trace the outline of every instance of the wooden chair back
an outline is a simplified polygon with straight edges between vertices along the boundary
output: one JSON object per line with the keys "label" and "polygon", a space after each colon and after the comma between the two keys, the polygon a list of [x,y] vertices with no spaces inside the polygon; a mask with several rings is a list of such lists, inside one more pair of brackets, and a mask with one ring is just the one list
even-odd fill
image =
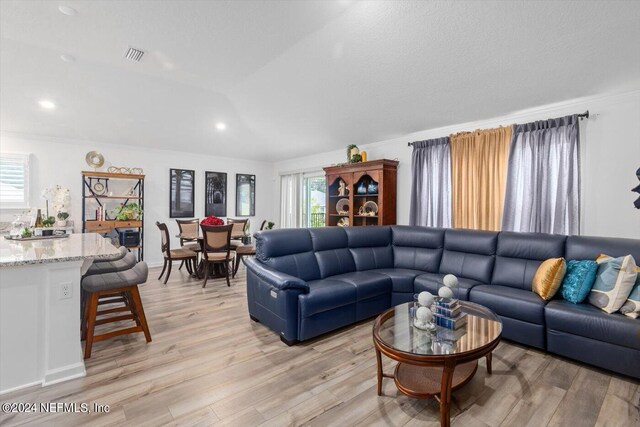
{"label": "wooden chair back", "polygon": [[181,246],[186,242],[192,242],[197,240],[199,233],[199,219],[197,218],[188,220],[184,220],[176,219],[179,228],[179,232],[181,236],[180,241]]}
{"label": "wooden chair back", "polygon": [[203,237],[203,253],[205,258],[207,258],[209,252],[213,252],[226,253],[226,258],[229,259],[230,247],[230,243],[233,225],[217,226],[200,225]]}
{"label": "wooden chair back", "polygon": [[232,224],[233,228],[231,236],[234,239],[240,239],[244,237],[244,230],[249,219],[239,219],[227,218],[227,224]]}
{"label": "wooden chair back", "polygon": [[169,258],[171,254],[170,247],[170,238],[168,228],[165,223],[156,222],[156,225],[159,229],[161,233],[161,249],[163,254]]}

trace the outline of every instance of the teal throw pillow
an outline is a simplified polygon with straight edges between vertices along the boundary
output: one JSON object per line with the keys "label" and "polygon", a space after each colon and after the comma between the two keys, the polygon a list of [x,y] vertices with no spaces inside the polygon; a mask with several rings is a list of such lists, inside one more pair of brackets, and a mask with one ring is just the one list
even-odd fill
{"label": "teal throw pillow", "polygon": [[564,299],[575,304],[582,303],[588,296],[596,279],[598,268],[598,263],[591,260],[572,260],[567,263],[567,271],[562,283],[560,292]]}

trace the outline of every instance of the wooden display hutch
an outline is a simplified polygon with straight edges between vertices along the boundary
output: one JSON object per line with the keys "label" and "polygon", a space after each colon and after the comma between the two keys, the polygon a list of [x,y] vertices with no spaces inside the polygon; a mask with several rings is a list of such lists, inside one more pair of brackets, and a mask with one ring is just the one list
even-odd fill
{"label": "wooden display hutch", "polygon": [[[83,203],[82,216],[83,232],[92,232],[106,235],[124,229],[136,229],[139,233],[139,243],[135,245],[124,245],[130,250],[136,250],[139,262],[143,260],[144,254],[144,181],[145,175],[134,174],[82,171]],[[110,217],[110,210],[118,207],[111,204],[111,209],[106,206],[109,201],[117,201],[118,204],[125,205],[130,202],[137,203],[143,212],[139,219],[119,220]],[[126,187],[131,188],[131,194],[109,194],[109,180],[125,181],[119,188]],[[100,220],[90,217],[95,207],[105,208],[105,220]],[[101,183],[105,194],[99,194],[95,189],[95,182]]]}
{"label": "wooden display hutch", "polygon": [[[349,164],[324,168],[327,188],[326,195],[326,214],[325,225],[330,226],[358,226],[391,225],[396,224],[396,181],[398,161],[382,159],[365,162]],[[341,197],[340,188],[343,181],[344,183],[345,191]]]}

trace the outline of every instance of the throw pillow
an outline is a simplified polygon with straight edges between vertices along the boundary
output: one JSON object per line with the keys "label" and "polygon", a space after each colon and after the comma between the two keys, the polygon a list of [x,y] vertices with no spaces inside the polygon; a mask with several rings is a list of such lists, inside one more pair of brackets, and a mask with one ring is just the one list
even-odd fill
{"label": "throw pillow", "polygon": [[564,258],[552,258],[546,260],[540,264],[534,276],[532,284],[532,290],[545,300],[550,300],[557,293],[566,272],[566,263]]}
{"label": "throw pillow", "polygon": [[587,297],[595,281],[598,268],[598,263],[591,260],[570,260],[567,264],[567,271],[561,286],[561,294],[564,299],[575,304],[582,303]]}
{"label": "throw pillow", "polygon": [[620,312],[625,315],[632,318],[638,318],[640,315],[640,267],[637,267],[637,277],[633,288],[628,298],[621,308],[620,307]]}
{"label": "throw pillow", "polygon": [[636,270],[635,259],[630,255],[622,257],[609,259],[601,256],[598,259],[599,266],[597,276],[588,298],[589,303],[599,308],[608,313],[612,313],[618,311],[626,301],[635,283],[638,274]]}

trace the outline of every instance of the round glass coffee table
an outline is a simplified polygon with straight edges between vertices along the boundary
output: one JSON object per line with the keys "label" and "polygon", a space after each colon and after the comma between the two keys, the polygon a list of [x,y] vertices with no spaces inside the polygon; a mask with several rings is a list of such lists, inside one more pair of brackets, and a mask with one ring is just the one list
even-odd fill
{"label": "round glass coffee table", "polygon": [[[401,304],[382,313],[375,321],[373,328],[373,336],[377,361],[377,394],[382,395],[382,377],[393,378],[398,389],[405,395],[419,399],[434,398],[440,402],[440,418],[442,426],[450,426],[450,409],[451,393],[471,380],[477,369],[478,359],[486,357],[488,374],[491,374],[491,355],[501,339],[502,323],[495,313],[483,306],[470,302],[460,301],[462,312],[467,313],[467,323],[455,331],[438,326],[434,332],[421,330],[412,325],[413,302]],[[393,375],[383,373],[381,354],[398,361]]]}

